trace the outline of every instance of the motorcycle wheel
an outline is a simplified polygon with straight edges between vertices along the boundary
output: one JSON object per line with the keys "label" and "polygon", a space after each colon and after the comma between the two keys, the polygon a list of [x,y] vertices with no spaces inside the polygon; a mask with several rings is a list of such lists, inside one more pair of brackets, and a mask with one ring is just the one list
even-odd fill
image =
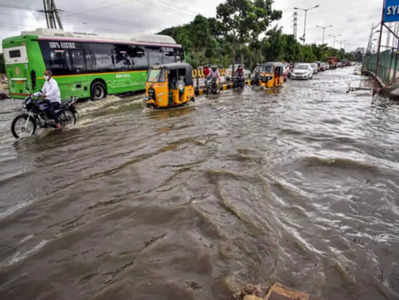
{"label": "motorcycle wheel", "polygon": [[13,121],[11,126],[11,130],[14,137],[17,139],[34,135],[36,130],[36,123],[34,119],[26,114],[24,114],[17,116]]}
{"label": "motorcycle wheel", "polygon": [[60,114],[59,119],[63,128],[71,127],[75,125],[77,120],[75,113],[69,109],[67,109]]}

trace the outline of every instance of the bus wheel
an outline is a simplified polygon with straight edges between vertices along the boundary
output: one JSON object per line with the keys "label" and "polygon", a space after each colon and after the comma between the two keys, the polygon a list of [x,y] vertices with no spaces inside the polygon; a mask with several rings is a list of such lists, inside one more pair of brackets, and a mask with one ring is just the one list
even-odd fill
{"label": "bus wheel", "polygon": [[96,81],[92,84],[91,89],[91,96],[92,100],[98,100],[103,99],[106,95],[106,89],[105,84],[99,81]]}

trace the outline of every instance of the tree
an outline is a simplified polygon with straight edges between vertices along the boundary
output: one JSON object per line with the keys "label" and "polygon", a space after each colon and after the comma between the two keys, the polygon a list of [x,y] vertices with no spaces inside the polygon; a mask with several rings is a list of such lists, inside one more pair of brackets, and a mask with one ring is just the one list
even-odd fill
{"label": "tree", "polygon": [[267,35],[264,40],[263,54],[265,59],[269,61],[275,61],[282,60],[284,52],[283,51],[285,47],[285,40],[283,37],[282,30],[276,26],[267,33]]}
{"label": "tree", "polygon": [[[260,33],[264,33],[272,21],[281,18],[281,12],[272,10],[272,0],[228,0],[224,3],[220,4],[217,8],[217,18],[220,23],[221,31],[232,45],[232,50],[233,64],[235,61],[237,52],[245,45],[252,41],[253,46],[257,47],[257,43],[253,43],[259,38]],[[240,63],[243,63],[243,52],[241,51]]]}
{"label": "tree", "polygon": [[297,62],[301,60],[301,44],[295,39],[294,35],[284,35],[283,38],[285,38],[283,53],[284,56],[283,59],[288,62]]}
{"label": "tree", "polygon": [[312,62],[316,60],[316,58],[312,50],[312,46],[306,45],[305,44],[302,48],[302,60],[305,62]]}
{"label": "tree", "polygon": [[195,67],[209,63],[226,67],[232,62],[235,63],[239,60],[252,69],[258,62],[275,61],[282,60],[293,63],[302,61],[311,62],[316,60],[325,61],[331,56],[336,56],[340,58],[352,59],[352,57],[343,50],[331,48],[326,45],[303,45],[298,42],[293,35],[283,34],[281,28],[277,27],[268,30],[271,22],[281,17],[281,12],[271,9],[272,0],[228,0],[217,7],[218,13],[217,18],[206,18],[198,14],[191,23],[165,29],[159,33],[171,36],[184,47],[186,61]]}

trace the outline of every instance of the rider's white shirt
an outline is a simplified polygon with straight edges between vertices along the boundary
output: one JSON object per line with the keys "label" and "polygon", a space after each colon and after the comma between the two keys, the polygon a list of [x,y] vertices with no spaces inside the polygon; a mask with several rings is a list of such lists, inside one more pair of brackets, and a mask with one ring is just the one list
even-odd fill
{"label": "rider's white shirt", "polygon": [[54,80],[56,79],[51,78],[50,80],[46,81],[45,82],[41,90],[40,94],[44,94],[46,99],[50,101],[51,102],[56,102],[61,103],[60,90],[56,81]]}

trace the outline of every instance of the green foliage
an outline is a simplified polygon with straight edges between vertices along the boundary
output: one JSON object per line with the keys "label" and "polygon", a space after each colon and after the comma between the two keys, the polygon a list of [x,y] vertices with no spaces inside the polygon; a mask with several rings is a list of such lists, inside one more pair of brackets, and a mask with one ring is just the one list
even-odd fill
{"label": "green foliage", "polygon": [[340,59],[353,59],[352,55],[345,53],[345,51],[331,48],[326,45],[303,45],[298,42],[293,35],[282,34],[282,29],[277,27],[269,28],[272,22],[281,18],[281,11],[271,9],[273,0],[227,0],[217,7],[217,18],[206,18],[198,14],[191,23],[180,26],[168,28],[160,32],[173,38],[185,48],[185,60],[195,67],[206,64],[213,64],[226,67],[232,63],[241,62],[248,68],[252,69],[258,63],[269,61],[303,62],[326,61],[331,56],[336,56]]}
{"label": "green foliage", "polygon": [[5,73],[4,57],[2,53],[0,53],[0,73]]}
{"label": "green foliage", "polygon": [[220,24],[219,28],[221,33],[226,37],[224,38],[232,44],[232,59],[234,64],[236,60],[236,53],[239,52],[241,64],[244,62],[244,49],[247,44],[252,42],[252,46],[256,46],[256,42],[261,34],[266,32],[272,21],[280,19],[282,15],[281,11],[272,10],[272,0],[228,0],[224,3],[221,3],[217,8],[217,19]]}

